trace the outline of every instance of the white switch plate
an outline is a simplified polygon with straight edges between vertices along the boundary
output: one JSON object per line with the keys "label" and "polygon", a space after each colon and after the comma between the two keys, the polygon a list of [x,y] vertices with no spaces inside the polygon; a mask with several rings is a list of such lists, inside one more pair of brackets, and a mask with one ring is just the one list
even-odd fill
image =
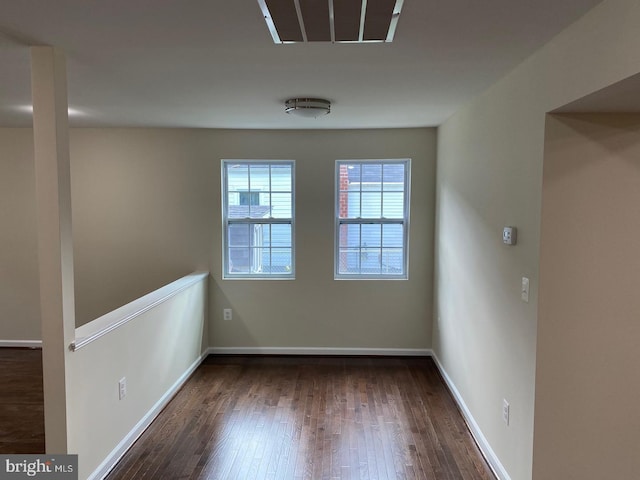
{"label": "white switch plate", "polygon": [[127,394],[127,384],[126,377],[123,377],[123,378],[119,380],[119,385],[118,383],[119,389],[119,399],[122,400]]}
{"label": "white switch plate", "polygon": [[228,308],[227,309],[223,309],[223,318],[225,321],[229,321],[232,320],[232,309]]}
{"label": "white switch plate", "polygon": [[502,416],[503,420],[508,427],[510,420],[510,405],[506,399],[503,399],[502,412]]}
{"label": "white switch plate", "polygon": [[525,277],[522,277],[521,292],[521,298],[524,302],[528,303],[529,301],[529,278]]}

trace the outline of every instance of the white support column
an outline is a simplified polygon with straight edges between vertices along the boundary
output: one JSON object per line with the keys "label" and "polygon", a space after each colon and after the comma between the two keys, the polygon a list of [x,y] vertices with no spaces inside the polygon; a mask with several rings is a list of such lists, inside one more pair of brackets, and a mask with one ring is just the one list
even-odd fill
{"label": "white support column", "polygon": [[75,336],[75,317],[71,210],[67,88],[66,81],[66,65],[64,55],[54,47],[38,46],[31,49],[34,148],[35,158],[40,296],[43,348],[44,398],[46,453],[68,453],[67,405],[68,387],[67,368],[70,352],[68,348]]}

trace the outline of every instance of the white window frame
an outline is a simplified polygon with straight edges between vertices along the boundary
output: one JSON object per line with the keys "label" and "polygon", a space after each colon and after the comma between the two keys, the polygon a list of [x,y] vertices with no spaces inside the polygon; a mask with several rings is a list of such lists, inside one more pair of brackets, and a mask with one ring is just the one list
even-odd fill
{"label": "white window frame", "polygon": [[[295,280],[295,160],[251,160],[223,159],[221,163],[222,203],[222,233],[223,237],[222,248],[222,279],[227,280]],[[239,165],[291,165],[291,218],[237,218],[229,219],[228,214],[228,194],[227,165]],[[263,224],[267,225],[286,224],[291,226],[291,271],[287,273],[274,274],[270,273],[229,273],[229,226],[236,224]],[[273,193],[270,182],[269,193]]]}
{"label": "white window frame", "polygon": [[[334,280],[409,280],[409,237],[411,172],[411,159],[370,159],[368,160],[336,160],[334,186],[335,193],[334,206],[334,218],[335,222],[334,229]],[[382,208],[380,218],[340,218],[340,168],[341,164],[358,164],[362,165],[369,164],[404,164],[404,217],[394,219],[382,217]],[[403,274],[396,274],[348,273],[340,273],[340,225],[356,225],[373,224],[379,225],[392,224],[403,224]],[[381,196],[384,198],[384,191]]]}

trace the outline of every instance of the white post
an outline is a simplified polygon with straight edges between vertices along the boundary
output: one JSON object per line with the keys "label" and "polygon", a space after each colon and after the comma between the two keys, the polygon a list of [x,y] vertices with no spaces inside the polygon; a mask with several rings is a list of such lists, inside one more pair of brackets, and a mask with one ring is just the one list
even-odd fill
{"label": "white post", "polygon": [[70,352],[68,348],[75,336],[75,317],[71,209],[67,87],[66,82],[66,65],[64,55],[57,48],[46,46],[31,47],[33,121],[37,209],[38,251],[40,285],[40,297],[43,351],[44,401],[46,453],[68,454],[67,403],[68,387],[67,368]]}

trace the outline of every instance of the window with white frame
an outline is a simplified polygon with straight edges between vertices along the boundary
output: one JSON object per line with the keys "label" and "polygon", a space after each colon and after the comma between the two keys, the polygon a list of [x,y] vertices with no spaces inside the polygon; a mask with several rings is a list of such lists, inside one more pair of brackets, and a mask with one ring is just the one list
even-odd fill
{"label": "window with white frame", "polygon": [[353,160],[336,162],[335,233],[335,279],[408,279],[408,243],[409,221],[410,179],[410,159],[400,160]]}
{"label": "window with white frame", "polygon": [[223,245],[223,279],[240,278],[293,279],[295,274],[294,229],[294,161],[230,160],[222,160]]}

